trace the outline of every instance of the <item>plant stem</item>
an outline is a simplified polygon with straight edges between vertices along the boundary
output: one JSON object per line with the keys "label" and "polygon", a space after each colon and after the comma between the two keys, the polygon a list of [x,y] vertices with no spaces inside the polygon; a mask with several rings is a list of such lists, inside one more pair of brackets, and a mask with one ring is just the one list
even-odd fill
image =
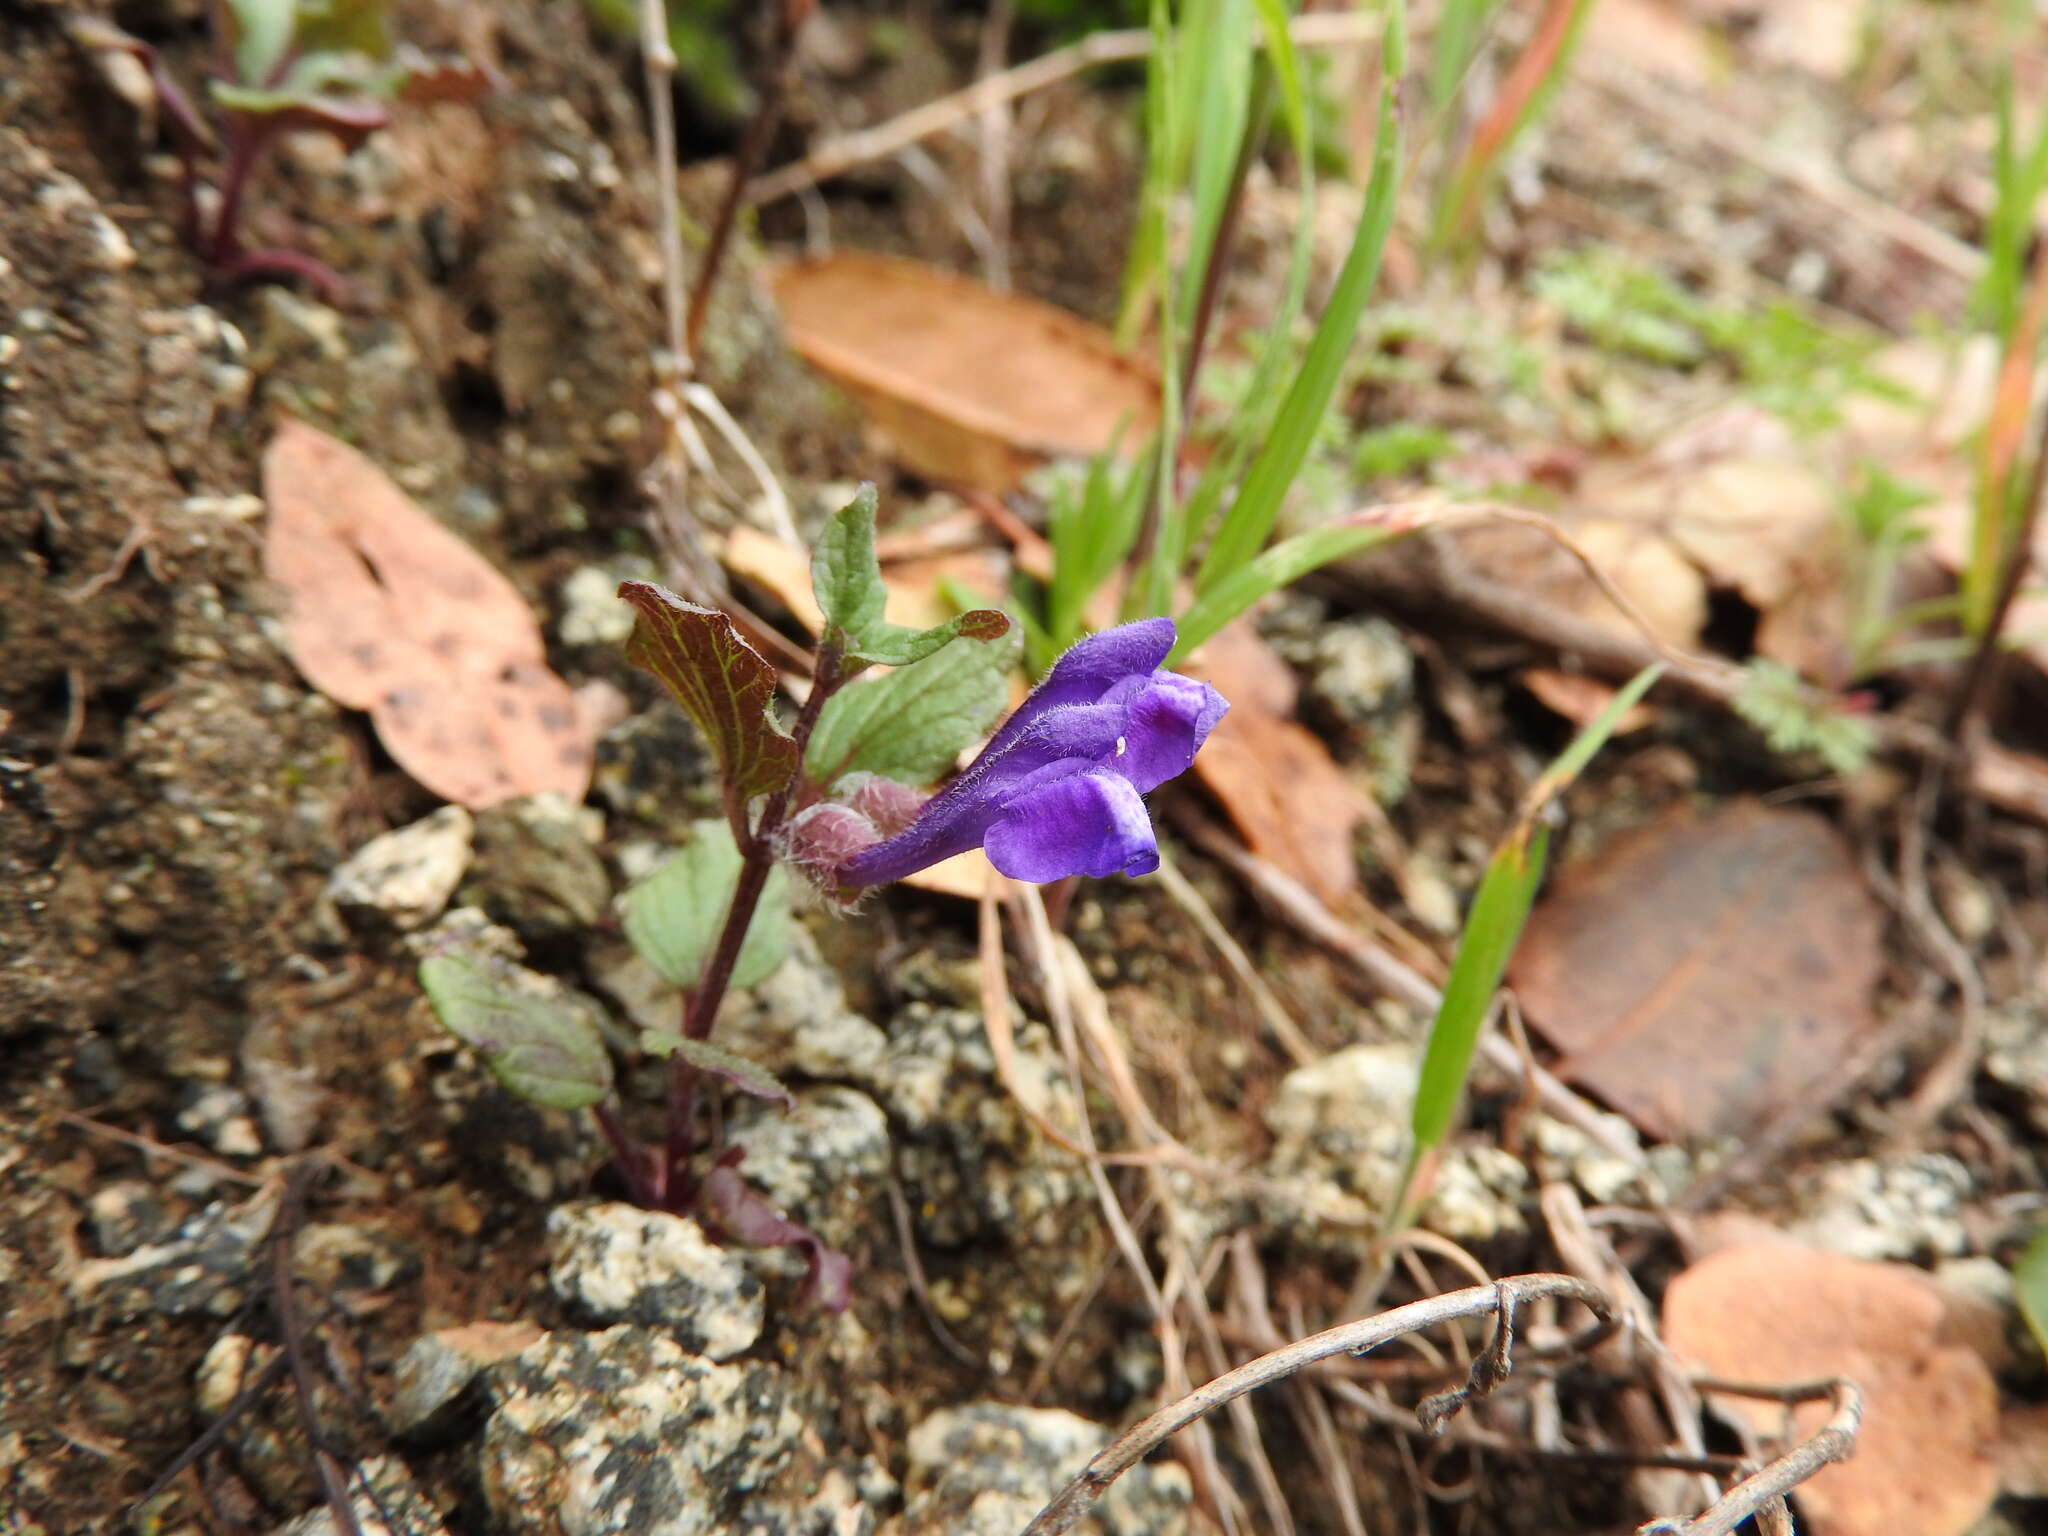
{"label": "plant stem", "polygon": [[[774,836],[788,816],[802,775],[801,765],[790,781],[768,797],[754,830],[741,839],[742,865],[717,943],[697,985],[685,994],[680,1031],[686,1040],[708,1039],[734,971],[740,951],[775,861]],[[669,1059],[666,1195],[685,1174],[694,1146],[697,1069],[679,1053]],[[835,636],[821,642],[812,687],[791,730],[799,766],[824,703],[840,684],[841,645]]]}
{"label": "plant stem", "polygon": [[211,237],[207,242],[206,259],[216,269],[228,268],[242,252],[239,227],[243,197],[257,160],[270,135],[267,129],[246,116],[233,114],[230,119],[228,155],[220,179],[221,200]]}
{"label": "plant stem", "polygon": [[635,1203],[646,1208],[658,1208],[661,1203],[661,1192],[654,1189],[647,1177],[647,1171],[642,1161],[641,1148],[628,1136],[615,1111],[609,1103],[601,1101],[592,1106],[593,1115],[612,1150],[615,1161]]}
{"label": "plant stem", "polygon": [[[730,179],[718,210],[703,261],[691,294],[684,339],[686,353],[695,358],[713,290],[726,254],[747,187],[767,151],[786,95],[796,36],[801,23],[811,8],[808,0],[782,0],[775,7],[759,101],[733,159]],[[673,161],[665,163],[663,175],[674,176]]]}
{"label": "plant stem", "polygon": [[2048,415],[2043,416],[2022,513],[2005,554],[2002,575],[1983,632],[1978,638],[1961,683],[1951,697],[1942,735],[1952,749],[1962,749],[1972,714],[1988,704],[1990,686],[2000,655],[2000,638],[2012,605],[2032,564],[2034,535],[2041,516],[2044,490],[2048,490]]}

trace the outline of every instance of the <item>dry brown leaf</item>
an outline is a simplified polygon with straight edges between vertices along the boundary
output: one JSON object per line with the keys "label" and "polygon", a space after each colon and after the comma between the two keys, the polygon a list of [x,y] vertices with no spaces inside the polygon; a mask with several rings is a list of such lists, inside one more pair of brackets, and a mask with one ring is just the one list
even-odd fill
{"label": "dry brown leaf", "polygon": [[1052,305],[992,290],[944,269],[876,255],[848,253],[816,261],[786,264],[771,276],[791,346],[859,399],[911,469],[929,478],[1003,493],[1037,462],[1049,456],[1089,457],[1120,439],[1134,451],[1154,429],[1157,419],[1157,382],[1142,365],[1116,351],[1107,333]]}
{"label": "dry brown leaf", "polygon": [[417,506],[365,455],[313,427],[286,417],[264,453],[262,475],[270,516],[264,555],[265,572],[288,594],[287,644],[296,666],[316,687],[345,706],[367,710],[391,757],[425,787],[455,803],[477,809],[523,795],[554,790],[580,802],[588,786],[593,755],[570,687],[547,667],[541,631],[524,598],[489,562]]}
{"label": "dry brown leaf", "polygon": [[1194,773],[1225,809],[1250,850],[1309,887],[1327,906],[1338,906],[1358,888],[1354,833],[1374,807],[1328,753],[1322,742],[1293,719],[1296,685],[1291,669],[1241,620],[1210,639],[1183,670],[1214,685],[1232,704],[1195,759]]}
{"label": "dry brown leaf", "polygon": [[[1744,403],[1718,410],[1645,454],[1591,460],[1579,468],[1571,503],[1550,518],[1636,607],[1658,639],[1683,649],[1695,646],[1707,621],[1709,591],[1734,590],[1765,615],[1821,583],[1835,585],[1839,530],[1835,485],[1777,418]],[[1537,527],[1482,518],[1456,530],[1457,547],[1482,573],[1632,638],[1638,627],[1602,592],[1575,557]]]}
{"label": "dry brown leaf", "polygon": [[[1936,1292],[1917,1272],[1785,1244],[1762,1243],[1725,1249],[1690,1267],[1671,1283],[1663,1304],[1663,1335],[1676,1354],[1711,1374],[1754,1381],[1792,1382],[1839,1375],[1852,1379],[1864,1393],[1865,1411],[1854,1457],[1825,1468],[1795,1491],[1816,1536],[1958,1536],[1981,1515],[1997,1492],[1998,1395],[1990,1371],[1969,1349],[1935,1342],[1944,1307]],[[1783,1412],[1776,1404],[1717,1397],[1761,1434],[1775,1431]],[[1796,1434],[1810,1436],[1828,1417],[1825,1403],[1794,1410]]]}
{"label": "dry brown leaf", "polygon": [[[1583,728],[1591,724],[1614,699],[1618,689],[1585,674],[1546,668],[1531,668],[1521,672],[1520,681],[1544,706],[1574,725]],[[1641,729],[1656,720],[1656,711],[1646,703],[1637,703],[1624,711],[1612,729],[1612,735],[1621,736]]]}
{"label": "dry brown leaf", "polygon": [[1672,1139],[1744,1132],[1824,1079],[1875,1024],[1870,997],[1880,968],[1882,913],[1841,838],[1818,817],[1741,800],[1702,820],[1684,812],[1620,838],[1565,872],[1535,910],[1509,972],[1526,1015],[1566,1055],[1557,1072],[1608,1099],[1650,1133]]}

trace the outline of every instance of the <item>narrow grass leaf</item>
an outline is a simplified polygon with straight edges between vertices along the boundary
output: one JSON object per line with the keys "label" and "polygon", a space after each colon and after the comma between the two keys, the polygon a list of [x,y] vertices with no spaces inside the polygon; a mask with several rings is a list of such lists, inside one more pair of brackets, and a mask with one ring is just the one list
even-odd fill
{"label": "narrow grass leaf", "polygon": [[2048,1351],[2048,1227],[2043,1227],[2031,1237],[2012,1267],[2015,1299],[2022,1316],[2038,1344],[2044,1351]]}
{"label": "narrow grass leaf", "polygon": [[1479,1036],[1540,884],[1547,847],[1547,829],[1539,828],[1528,844],[1512,837],[1494,854],[1474,900],[1429,1035],[1411,1120],[1416,1157],[1440,1145],[1448,1134],[1462,1098]]}
{"label": "narrow grass leaf", "polygon": [[1668,669],[1661,661],[1642,669],[1621,688],[1595,718],[1583,728],[1565,750],[1536,781],[1527,800],[1525,818],[1569,786],[1611,736],[1621,720]]}
{"label": "narrow grass leaf", "polygon": [[1224,518],[1197,577],[1197,593],[1204,593],[1248,563],[1266,542],[1285,496],[1305,461],[1329,406],[1367,301],[1376,282],[1393,217],[1400,170],[1396,105],[1405,49],[1404,5],[1395,0],[1389,6],[1382,51],[1383,71],[1372,173],[1359,224],[1328,304],[1262,450],[1251,464],[1236,500]]}
{"label": "narrow grass leaf", "polygon": [[1263,597],[1331,562],[1399,536],[1403,530],[1384,525],[1348,522],[1316,528],[1289,538],[1265,550],[1198,597],[1178,620],[1179,637],[1170,661],[1187,655]]}

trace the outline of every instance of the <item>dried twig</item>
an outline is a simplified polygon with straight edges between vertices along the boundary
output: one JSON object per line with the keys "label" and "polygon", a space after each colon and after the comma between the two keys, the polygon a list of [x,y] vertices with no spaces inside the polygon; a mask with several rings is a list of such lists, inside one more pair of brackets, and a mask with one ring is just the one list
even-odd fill
{"label": "dried twig", "polygon": [[[799,161],[755,179],[744,198],[748,207],[774,201],[868,163],[893,156],[927,138],[956,127],[988,111],[1104,64],[1142,59],[1151,53],[1151,36],[1145,29],[1095,32],[1077,42],[1002,72],[983,76],[968,87],[922,105],[875,127],[831,137]],[[1379,38],[1381,18],[1371,13],[1340,12],[1297,17],[1290,28],[1296,48],[1357,47]]]}
{"label": "dried twig", "polygon": [[[779,121],[790,78],[797,34],[815,0],[779,0],[769,6],[769,37],[756,106],[733,160],[728,185],[716,213],[703,261],[691,296],[684,332],[684,344],[691,357],[696,354],[712,293],[724,261],[748,183],[766,152]],[[660,167],[664,180],[673,183],[675,167],[673,152],[661,156]]]}
{"label": "dried twig", "polygon": [[1179,905],[1217,952],[1251,998],[1265,1026],[1297,1066],[1308,1066],[1322,1059],[1322,1055],[1306,1037],[1282,1003],[1251,962],[1245,952],[1220,921],[1209,903],[1163,852],[1157,876],[1161,888]]}
{"label": "dried twig", "polygon": [[[1244,848],[1214,824],[1182,803],[1175,811],[1176,821],[1193,843],[1237,873],[1263,901],[1307,937],[1348,963],[1371,985],[1431,1016],[1441,1004],[1441,992],[1400,960],[1374,944],[1333,913],[1302,884]],[[1646,1165],[1641,1148],[1618,1136],[1605,1116],[1550,1072],[1535,1066],[1528,1078],[1546,1111],[1589,1135],[1604,1149],[1640,1168]],[[1490,1065],[1520,1078],[1525,1066],[1511,1042],[1494,1032],[1482,1035],[1479,1047]]]}
{"label": "dried twig", "polygon": [[1368,1352],[1406,1333],[1460,1319],[1493,1315],[1500,1319],[1494,1339],[1466,1385],[1426,1401],[1421,1410],[1428,1422],[1443,1425],[1471,1399],[1486,1395],[1504,1379],[1511,1364],[1512,1318],[1517,1307],[1539,1296],[1554,1295],[1583,1303],[1598,1320],[1569,1342],[1570,1351],[1585,1351],[1608,1337],[1618,1324],[1606,1295],[1597,1288],[1566,1274],[1531,1274],[1419,1300],[1369,1318],[1333,1327],[1250,1361],[1150,1415],[1106,1447],[1037,1515],[1021,1536],[1060,1536],[1080,1521],[1115,1480],[1177,1432],[1254,1389],[1284,1379],[1324,1359]]}
{"label": "dried twig", "polygon": [[1862,1393],[1851,1380],[1836,1378],[1781,1387],[1703,1378],[1694,1383],[1700,1390],[1793,1403],[1827,1398],[1834,1408],[1830,1420],[1817,1434],[1734,1486],[1708,1509],[1690,1520],[1655,1520],[1639,1528],[1639,1536],[1726,1536],[1754,1514],[1762,1522],[1766,1510],[1774,1507],[1781,1515],[1784,1496],[1828,1464],[1844,1460],[1854,1453],[1863,1411]]}
{"label": "dried twig", "polygon": [[349,1489],[350,1475],[327,1449],[315,1408],[315,1384],[292,1272],[292,1249],[312,1183],[328,1166],[322,1158],[304,1156],[293,1163],[286,1176],[285,1189],[270,1236],[272,1275],[272,1305],[284,1354],[288,1360],[298,1414],[335,1527],[341,1536],[362,1536]]}

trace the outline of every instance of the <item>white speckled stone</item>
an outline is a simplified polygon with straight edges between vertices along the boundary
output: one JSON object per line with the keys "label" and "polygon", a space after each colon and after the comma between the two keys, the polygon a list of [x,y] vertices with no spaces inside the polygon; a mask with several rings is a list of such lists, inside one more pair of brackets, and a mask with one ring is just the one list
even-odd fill
{"label": "white speckled stone", "polygon": [[371,840],[334,871],[327,888],[330,897],[343,915],[355,921],[382,921],[405,931],[421,928],[441,915],[471,862],[474,826],[470,812],[452,804],[420,821]]}
{"label": "white speckled stone", "polygon": [[562,1301],[586,1319],[600,1324],[631,1323],[667,1331],[689,1350],[716,1360],[726,1360],[750,1348],[763,1330],[765,1310],[762,1286],[736,1254],[713,1243],[693,1220],[616,1202],[561,1206],[550,1214],[548,1226],[551,1253],[550,1284]]}

